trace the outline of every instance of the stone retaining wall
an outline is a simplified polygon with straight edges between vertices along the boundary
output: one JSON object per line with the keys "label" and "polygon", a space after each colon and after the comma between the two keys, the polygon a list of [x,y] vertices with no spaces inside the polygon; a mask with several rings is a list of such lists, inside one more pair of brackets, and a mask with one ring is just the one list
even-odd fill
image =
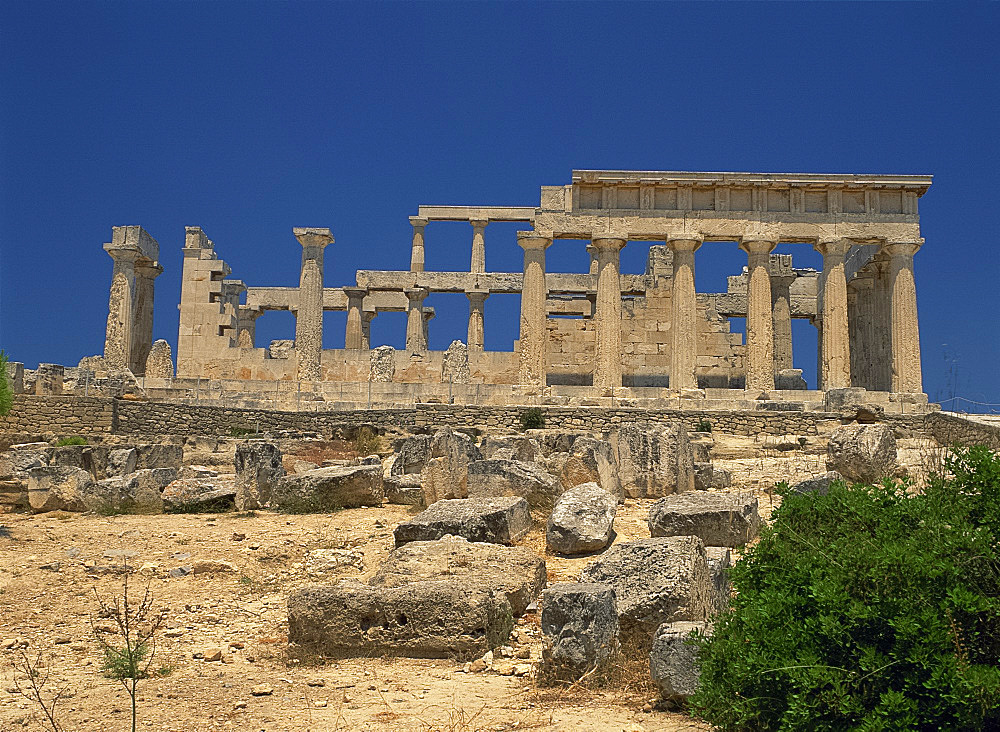
{"label": "stone retaining wall", "polygon": [[26,394],[17,394],[9,415],[0,418],[0,433],[12,435],[37,435],[47,433],[63,435],[109,433],[115,430],[116,400],[92,397],[65,396],[38,396]]}
{"label": "stone retaining wall", "polygon": [[959,415],[938,412],[927,415],[926,420],[927,429],[939,443],[946,445],[960,444],[964,445],[983,444],[995,450],[1000,450],[1000,427],[982,423]]}

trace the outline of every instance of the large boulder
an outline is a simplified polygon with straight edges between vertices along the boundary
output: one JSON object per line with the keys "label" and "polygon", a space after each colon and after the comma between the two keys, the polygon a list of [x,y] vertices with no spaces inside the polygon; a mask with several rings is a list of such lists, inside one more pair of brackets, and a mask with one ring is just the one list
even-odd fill
{"label": "large boulder", "polygon": [[832,483],[836,481],[843,481],[844,477],[839,472],[833,471],[829,471],[823,474],[811,477],[798,482],[790,486],[789,491],[795,493],[825,495],[827,494]]}
{"label": "large boulder", "polygon": [[531,528],[531,519],[527,503],[524,498],[508,497],[494,498],[445,499],[436,502],[422,512],[397,526],[394,531],[395,546],[399,546],[412,541],[429,541],[438,539],[448,534],[462,537],[471,542],[486,542],[511,545],[525,536]]}
{"label": "large boulder", "polygon": [[663,623],[681,620],[705,621],[713,611],[714,601],[709,568],[703,543],[695,536],[653,538],[614,545],[599,558],[586,566],[581,575],[581,582],[608,583],[615,589],[622,643],[642,652],[648,652],[656,629]]}
{"label": "large boulder", "polygon": [[706,558],[708,563],[711,582],[713,590],[714,612],[719,613],[726,611],[729,607],[732,594],[732,584],[729,578],[729,571],[732,566],[731,550],[727,547],[712,547],[706,547]]}
{"label": "large boulder", "polygon": [[467,493],[470,498],[509,496],[523,496],[533,509],[550,510],[561,492],[561,488],[555,479],[542,467],[535,463],[527,463],[516,460],[494,459],[490,460],[480,460],[467,464]]}
{"label": "large boulder", "polygon": [[30,508],[35,513],[47,512],[56,510],[80,512],[88,509],[84,496],[92,487],[94,482],[90,473],[78,467],[66,466],[43,466],[29,469],[27,491]]}
{"label": "large boulder", "polygon": [[740,547],[753,539],[759,534],[761,521],[758,511],[757,497],[749,493],[713,493],[697,492],[666,497],[657,501],[651,506],[648,518],[648,525],[651,536],[698,536],[706,546]]}
{"label": "large boulder", "polygon": [[619,476],[625,495],[629,497],[657,497],[694,490],[694,462],[692,449],[684,426],[679,421],[665,426],[658,424],[630,424],[620,428],[615,438]]}
{"label": "large boulder", "polygon": [[619,623],[614,589],[607,584],[561,583],[550,587],[543,593],[541,603],[541,624],[544,641],[539,677],[544,681],[576,681],[586,675],[600,676],[606,673],[616,658],[619,646]]}
{"label": "large boulder", "polygon": [[177,479],[177,470],[170,468],[141,469],[124,476],[113,476],[97,482],[85,493],[85,501],[92,510],[108,510],[132,513],[145,513],[149,514],[162,513],[164,509],[163,493],[168,485]]}
{"label": "large boulder", "polygon": [[424,494],[424,503],[429,506],[437,500],[452,498],[464,498],[468,496],[467,483],[468,467],[471,462],[482,459],[481,453],[471,438],[466,434],[450,430],[440,430],[433,435],[430,443],[428,459],[421,473],[421,482]]}
{"label": "large boulder", "polygon": [[539,443],[535,438],[524,435],[501,435],[484,437],[480,448],[483,458],[489,460],[493,459],[516,460],[527,463],[541,462],[543,456],[542,449]]}
{"label": "large boulder", "polygon": [[661,698],[676,702],[687,698],[697,690],[700,676],[697,660],[697,647],[692,639],[692,634],[711,635],[711,627],[701,622],[678,621],[661,625],[656,631],[650,653],[650,666],[651,674],[660,691]]}
{"label": "large boulder", "polygon": [[891,476],[895,471],[897,458],[896,441],[892,429],[884,424],[862,424],[858,425],[844,425],[834,430],[829,439],[827,465],[828,470],[837,471],[848,481],[862,483],[874,483]]}
{"label": "large boulder", "polygon": [[162,494],[165,512],[191,513],[224,511],[234,508],[236,488],[234,476],[216,476],[199,478],[180,478],[167,485]]}
{"label": "large boulder", "polygon": [[288,600],[289,642],[294,650],[330,657],[398,656],[420,658],[473,658],[506,643],[513,626],[512,609],[504,593],[484,589],[461,579],[413,582],[399,587],[377,587],[350,581],[342,581],[334,586],[312,586],[293,591]]}
{"label": "large boulder", "polygon": [[236,476],[236,485],[235,508],[242,511],[262,508],[270,505],[273,490],[277,482],[284,474],[281,452],[277,444],[258,440],[247,440],[237,445],[234,461]]}
{"label": "large boulder", "polygon": [[26,482],[28,477],[27,471],[33,468],[48,466],[54,450],[47,442],[33,443],[15,444],[8,450],[0,453],[0,479],[14,479],[21,480]]}
{"label": "large boulder", "polygon": [[106,477],[125,476],[134,472],[137,468],[138,453],[136,449],[132,448],[121,448],[111,450],[108,455],[106,470]]}
{"label": "large boulder", "polygon": [[715,467],[711,462],[695,462],[695,489],[700,491],[709,490],[725,490],[731,487],[732,479],[730,472],[727,470]]}
{"label": "large boulder", "polygon": [[618,473],[618,469],[613,447],[610,442],[584,436],[576,439],[570,448],[567,459],[562,465],[560,473],[560,482],[565,489],[578,485],[593,482],[619,500],[624,496]]}
{"label": "large boulder", "polygon": [[412,435],[401,439],[396,448],[396,452],[390,470],[390,474],[399,475],[420,474],[429,459],[432,435]]}
{"label": "large boulder", "polygon": [[410,542],[393,550],[368,583],[374,587],[399,587],[416,581],[448,579],[458,580],[468,585],[503,592],[510,603],[514,616],[520,616],[546,585],[546,564],[531,550],[520,547],[507,547],[492,543],[472,542],[456,536],[447,536],[439,540]]}
{"label": "large boulder", "polygon": [[561,554],[578,554],[599,551],[611,542],[613,535],[613,524],[617,508],[617,500],[612,494],[592,482],[578,485],[566,491],[557,502],[547,523],[546,542],[549,550]]}
{"label": "large boulder", "polygon": [[184,462],[184,447],[180,444],[162,442],[158,443],[136,445],[137,457],[136,470],[147,469],[170,468],[179,470]]}
{"label": "large boulder", "polygon": [[410,474],[396,475],[391,473],[383,479],[386,503],[400,505],[413,505],[418,506],[423,504],[423,493],[419,474]]}
{"label": "large boulder", "polygon": [[365,506],[380,506],[384,499],[383,471],[381,465],[360,465],[356,466],[337,466],[321,468],[279,478],[272,491],[271,501],[273,506],[287,510],[302,511],[326,511]]}

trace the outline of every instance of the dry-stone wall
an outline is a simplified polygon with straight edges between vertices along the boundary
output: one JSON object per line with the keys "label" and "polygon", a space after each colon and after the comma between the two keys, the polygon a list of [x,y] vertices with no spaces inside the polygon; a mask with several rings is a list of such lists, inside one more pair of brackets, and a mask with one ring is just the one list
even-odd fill
{"label": "dry-stone wall", "polygon": [[109,433],[114,431],[116,404],[112,399],[90,397],[21,395],[16,395],[10,413],[5,417],[0,417],[0,433],[18,435],[35,435],[48,433],[63,434],[78,434]]}
{"label": "dry-stone wall", "polygon": [[991,425],[950,414],[936,413],[930,413],[926,419],[927,429],[939,443],[946,445],[961,444],[965,445],[974,444],[983,444],[995,450],[1000,450],[1000,426]]}

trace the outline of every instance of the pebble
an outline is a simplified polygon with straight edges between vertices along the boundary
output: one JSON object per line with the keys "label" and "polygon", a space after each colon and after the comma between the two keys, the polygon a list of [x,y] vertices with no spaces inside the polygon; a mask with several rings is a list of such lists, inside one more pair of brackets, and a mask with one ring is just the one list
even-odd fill
{"label": "pebble", "polygon": [[261,684],[253,687],[252,686],[251,693],[254,696],[269,696],[273,694],[273,689],[269,685],[265,684]]}
{"label": "pebble", "polygon": [[201,653],[203,660],[209,662],[223,661],[223,650],[220,648],[210,648]]}

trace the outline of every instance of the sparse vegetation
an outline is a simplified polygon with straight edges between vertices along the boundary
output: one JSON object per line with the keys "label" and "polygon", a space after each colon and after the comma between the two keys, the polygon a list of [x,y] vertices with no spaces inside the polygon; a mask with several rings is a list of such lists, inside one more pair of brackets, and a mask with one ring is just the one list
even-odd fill
{"label": "sparse vegetation", "polygon": [[13,387],[10,381],[7,371],[8,358],[4,351],[0,349],[0,416],[8,415],[13,405]]}
{"label": "sparse vegetation", "polygon": [[229,434],[231,438],[241,438],[255,436],[256,434],[255,430],[248,428],[232,426],[234,427],[230,427]]}
{"label": "sparse vegetation", "polygon": [[709,420],[705,419],[699,420],[696,430],[697,432],[708,433],[712,433],[712,426]]}
{"label": "sparse vegetation", "polygon": [[387,448],[386,442],[382,436],[369,427],[363,425],[359,430],[353,444],[356,454],[360,457],[366,457],[370,455],[382,454]]}
{"label": "sparse vegetation", "polygon": [[45,659],[40,651],[32,656],[23,647],[11,652],[10,660],[13,670],[13,690],[34,705],[40,713],[40,717],[36,714],[34,718],[40,725],[51,732],[61,732],[64,728],[58,720],[57,709],[59,702],[69,696],[68,688],[56,682],[52,675],[52,658]]}
{"label": "sparse vegetation", "polygon": [[61,438],[56,441],[55,446],[58,447],[80,445],[84,445],[88,444],[86,438],[78,435],[76,436],[70,436]]}
{"label": "sparse vegetation", "polygon": [[532,429],[539,429],[543,428],[545,423],[544,414],[540,408],[536,407],[532,407],[521,412],[519,418],[522,432]]}

